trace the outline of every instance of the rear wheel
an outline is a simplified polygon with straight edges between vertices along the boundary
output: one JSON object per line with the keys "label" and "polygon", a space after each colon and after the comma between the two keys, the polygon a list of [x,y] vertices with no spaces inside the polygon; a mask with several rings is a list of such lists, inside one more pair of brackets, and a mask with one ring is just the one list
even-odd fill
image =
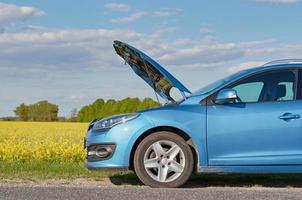
{"label": "rear wheel", "polygon": [[152,187],[178,187],[184,184],[188,179],[192,173],[193,169],[193,155],[191,150],[188,144],[179,136],[171,132],[161,131],[152,134],[146,137],[138,146],[135,153],[134,158],[134,168],[136,173],[139,178],[143,183]]}

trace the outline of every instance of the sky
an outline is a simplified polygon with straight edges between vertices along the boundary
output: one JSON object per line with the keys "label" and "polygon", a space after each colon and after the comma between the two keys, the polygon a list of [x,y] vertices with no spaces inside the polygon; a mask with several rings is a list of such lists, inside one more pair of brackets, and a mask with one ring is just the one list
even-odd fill
{"label": "sky", "polygon": [[83,106],[92,103],[96,98],[111,99],[121,99],[127,97],[150,97],[155,99],[154,93],[150,87],[142,80],[116,55],[112,46],[113,40],[120,40],[140,49],[157,61],[192,91],[196,90],[211,82],[235,72],[247,68],[257,66],[272,60],[290,58],[302,58],[302,0],[230,0],[226,1],[216,0],[188,0],[184,1],[176,0],[131,1],[117,1],[95,0],[82,1],[66,0],[9,0],[11,1],[0,1],[0,116],[14,116],[13,110],[21,103],[31,104],[41,100],[46,100],[59,105],[59,116],[68,116],[73,108],[79,109]]}

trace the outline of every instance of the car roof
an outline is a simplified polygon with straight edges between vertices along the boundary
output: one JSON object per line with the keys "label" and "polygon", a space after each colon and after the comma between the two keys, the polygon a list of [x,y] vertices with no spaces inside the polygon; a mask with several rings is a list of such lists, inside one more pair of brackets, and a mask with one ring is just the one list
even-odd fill
{"label": "car roof", "polygon": [[282,60],[277,60],[266,63],[264,65],[248,69],[241,71],[244,72],[240,75],[243,76],[244,76],[248,74],[258,72],[270,70],[283,69],[294,68],[298,68],[302,69],[302,59],[286,59]]}
{"label": "car roof", "polygon": [[300,64],[302,63],[302,59],[280,59],[282,60],[277,60],[271,61],[267,63],[266,62],[263,66],[275,65],[280,64],[284,64],[282,65],[287,64]]}

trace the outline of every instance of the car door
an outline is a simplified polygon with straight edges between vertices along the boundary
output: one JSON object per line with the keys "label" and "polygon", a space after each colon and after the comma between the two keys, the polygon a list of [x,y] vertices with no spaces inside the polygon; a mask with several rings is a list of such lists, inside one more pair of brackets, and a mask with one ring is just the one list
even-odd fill
{"label": "car door", "polygon": [[[298,72],[295,68],[285,70],[277,70],[261,72],[242,79],[226,87],[235,89],[239,98],[238,102],[228,104],[220,105],[214,103],[207,106],[207,135],[208,161],[209,165],[296,165],[302,164],[302,102],[297,97],[297,89],[301,90],[301,83],[298,88]],[[300,99],[302,95],[298,92]]]}

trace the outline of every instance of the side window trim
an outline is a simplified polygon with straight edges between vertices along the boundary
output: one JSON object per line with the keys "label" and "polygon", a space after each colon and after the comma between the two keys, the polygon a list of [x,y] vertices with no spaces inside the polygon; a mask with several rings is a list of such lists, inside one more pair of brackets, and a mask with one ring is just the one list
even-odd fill
{"label": "side window trim", "polygon": [[294,96],[294,101],[297,100],[298,91],[299,83],[299,71],[297,67],[294,71],[295,73],[295,78],[294,93],[295,91]]}
{"label": "side window trim", "polygon": [[302,100],[302,69],[300,69],[299,68],[298,73],[297,87],[296,96],[297,96],[296,99],[298,100]]}

